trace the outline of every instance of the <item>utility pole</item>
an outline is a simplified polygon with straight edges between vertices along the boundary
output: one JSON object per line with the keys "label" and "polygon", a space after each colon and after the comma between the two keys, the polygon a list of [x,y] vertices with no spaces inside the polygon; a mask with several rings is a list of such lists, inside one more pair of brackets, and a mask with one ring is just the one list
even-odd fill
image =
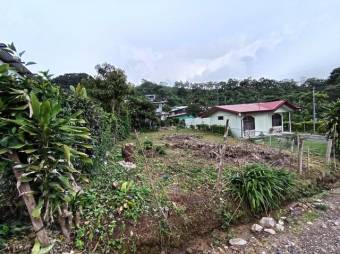
{"label": "utility pole", "polygon": [[313,85],[313,131],[314,135],[316,131],[316,110],[315,95],[315,88]]}

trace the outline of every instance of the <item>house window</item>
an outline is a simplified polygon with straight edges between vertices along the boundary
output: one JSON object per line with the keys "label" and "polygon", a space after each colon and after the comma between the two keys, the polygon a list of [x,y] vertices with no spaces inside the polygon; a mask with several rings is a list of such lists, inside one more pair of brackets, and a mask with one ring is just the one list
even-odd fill
{"label": "house window", "polygon": [[224,120],[224,116],[218,116],[218,120]]}
{"label": "house window", "polygon": [[282,118],[280,114],[276,113],[277,114],[273,114],[272,117],[272,127],[282,126]]}

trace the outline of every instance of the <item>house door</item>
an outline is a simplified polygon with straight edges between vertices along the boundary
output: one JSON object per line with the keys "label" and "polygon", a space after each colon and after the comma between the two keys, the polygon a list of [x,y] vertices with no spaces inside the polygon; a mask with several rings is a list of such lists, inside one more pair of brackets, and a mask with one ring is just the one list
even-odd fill
{"label": "house door", "polygon": [[281,133],[283,131],[282,128],[282,118],[281,114],[276,113],[272,115],[272,126],[271,133]]}
{"label": "house door", "polygon": [[255,136],[255,121],[254,117],[250,116],[247,116],[243,118],[243,136],[246,137],[251,137]]}

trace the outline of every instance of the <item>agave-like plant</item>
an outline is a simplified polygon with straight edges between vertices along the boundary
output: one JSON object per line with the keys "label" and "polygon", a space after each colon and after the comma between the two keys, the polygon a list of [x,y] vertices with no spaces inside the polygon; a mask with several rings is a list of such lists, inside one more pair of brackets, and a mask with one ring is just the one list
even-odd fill
{"label": "agave-like plant", "polygon": [[73,224],[73,212],[70,206],[71,201],[75,199],[81,190],[77,182],[81,172],[74,165],[73,161],[80,160],[90,163],[92,162],[82,150],[92,148],[89,144],[90,138],[89,129],[82,127],[84,120],[79,117],[81,111],[69,116],[60,117],[62,109],[59,99],[59,90],[47,80],[42,78],[17,78],[8,74],[8,65],[0,65],[0,159],[8,162],[8,168],[12,168],[17,180],[17,186],[29,212],[33,226],[36,230],[38,239],[43,245],[47,245],[46,236],[41,236],[42,228],[57,219],[66,238],[70,239],[70,231]]}
{"label": "agave-like plant", "polygon": [[267,212],[270,210],[279,207],[280,203],[288,198],[287,196],[293,185],[293,176],[290,172],[283,170],[276,170],[260,164],[252,164],[246,166],[240,171],[232,172],[229,178],[229,186],[231,195],[238,201],[247,205],[253,213]]}

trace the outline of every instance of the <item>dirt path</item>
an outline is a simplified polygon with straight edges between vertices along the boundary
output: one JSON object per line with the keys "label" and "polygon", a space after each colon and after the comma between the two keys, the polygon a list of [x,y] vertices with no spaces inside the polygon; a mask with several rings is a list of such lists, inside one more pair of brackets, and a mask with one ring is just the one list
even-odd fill
{"label": "dirt path", "polygon": [[[250,230],[251,224],[244,225],[233,228],[229,233],[217,231],[207,238],[197,239],[188,245],[186,250],[173,253],[203,253],[216,254],[239,253],[259,253],[264,254],[273,253],[282,254],[287,253],[298,254],[302,253],[311,254],[318,254],[322,253],[333,254],[340,254],[340,188],[338,188],[306,200],[292,204],[287,207],[287,212],[284,232],[278,232],[274,235],[269,235],[263,232],[254,234]],[[236,247],[228,245],[228,239],[238,237],[246,240],[247,244],[242,247]]]}

